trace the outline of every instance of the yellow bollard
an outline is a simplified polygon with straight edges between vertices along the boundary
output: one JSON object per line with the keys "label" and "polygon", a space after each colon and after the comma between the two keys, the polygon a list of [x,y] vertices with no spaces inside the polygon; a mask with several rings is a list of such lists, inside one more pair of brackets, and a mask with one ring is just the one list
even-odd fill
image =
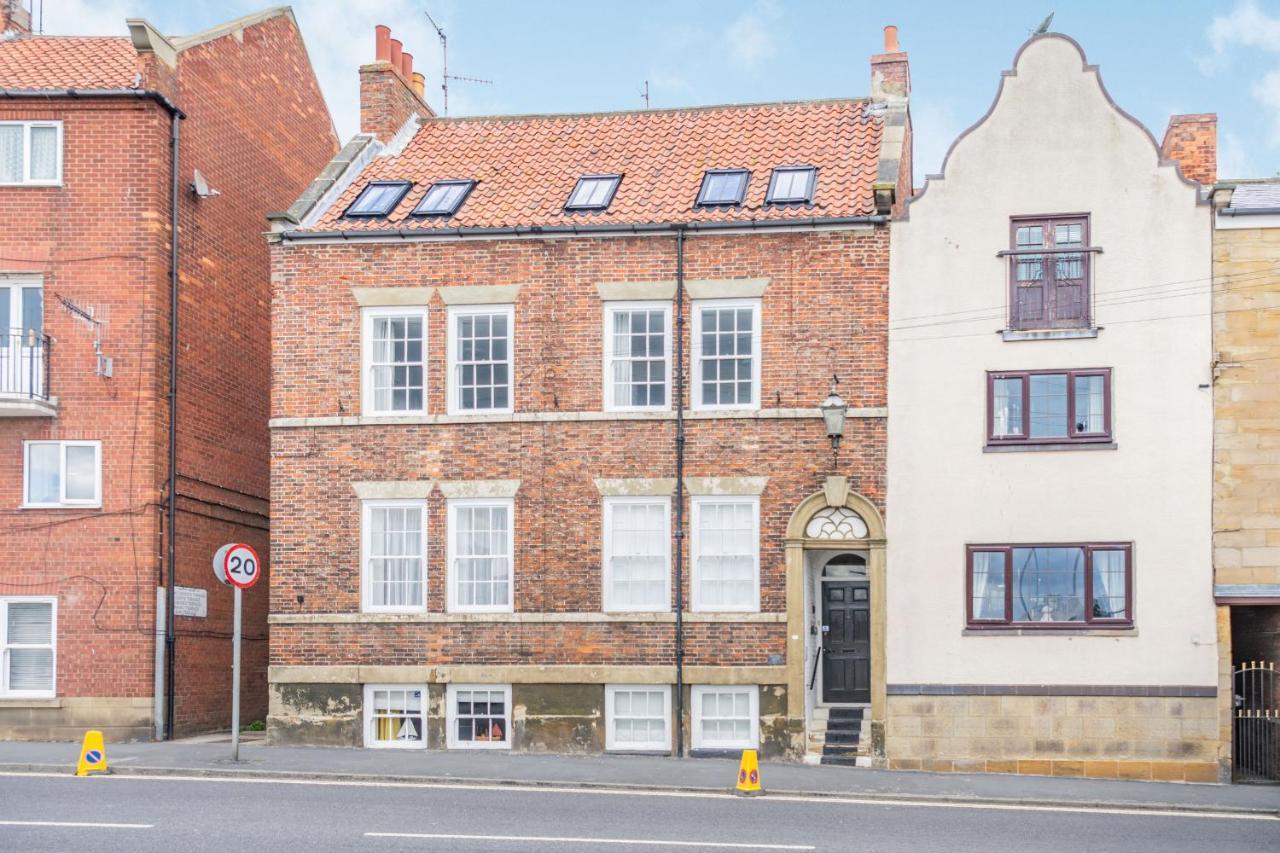
{"label": "yellow bollard", "polygon": [[743,750],[740,763],[737,782],[735,788],[735,794],[741,796],[762,796],[764,792],[761,784],[757,753],[755,749]]}
{"label": "yellow bollard", "polygon": [[86,776],[92,773],[109,773],[105,750],[104,739],[100,730],[89,730],[85,734],[75,776]]}

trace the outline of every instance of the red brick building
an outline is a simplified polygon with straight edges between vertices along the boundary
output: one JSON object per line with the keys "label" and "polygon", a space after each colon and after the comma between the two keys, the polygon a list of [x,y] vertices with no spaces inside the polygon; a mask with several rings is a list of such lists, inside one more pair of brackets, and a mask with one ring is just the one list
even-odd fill
{"label": "red brick building", "polygon": [[[273,293],[271,700],[268,730],[274,743],[575,751],[712,752],[759,745],[767,754],[870,758],[884,721],[873,719],[867,648],[868,573],[883,572],[888,216],[911,192],[908,60],[888,31],[885,54],[873,58],[870,98],[610,113],[449,119],[434,116],[399,45],[380,27],[376,62],[361,69],[362,130],[289,212],[276,217],[271,249]],[[836,454],[820,409],[835,377],[848,409]],[[846,626],[813,681],[810,634],[837,621]]]}
{"label": "red brick building", "polygon": [[[247,541],[268,556],[268,256],[260,238],[264,214],[292,200],[337,149],[337,140],[296,23],[288,8],[270,10],[188,37],[165,37],[144,20],[129,20],[117,39],[31,35],[29,12],[16,0],[2,0],[0,8],[0,322],[0,535],[15,559],[0,581],[0,738],[75,738],[88,726],[103,729],[109,739],[160,737],[168,719],[177,734],[227,727],[230,715],[230,593],[213,580],[209,557],[225,541]],[[266,716],[266,588],[261,586],[246,595],[243,717],[247,722]],[[172,291],[178,293],[177,340],[172,340]],[[176,442],[176,472],[171,490],[171,439]],[[171,579],[178,605],[168,623]],[[171,381],[171,346],[177,351],[176,384]],[[170,419],[170,391],[176,395],[177,421]]]}

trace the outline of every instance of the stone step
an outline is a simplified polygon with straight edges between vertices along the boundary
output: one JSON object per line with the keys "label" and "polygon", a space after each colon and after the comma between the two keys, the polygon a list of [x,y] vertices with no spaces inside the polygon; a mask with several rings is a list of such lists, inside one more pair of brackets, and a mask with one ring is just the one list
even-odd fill
{"label": "stone step", "polygon": [[858,743],[861,737],[861,727],[850,730],[829,730],[824,733],[825,737],[825,742],[829,744],[839,744]]}
{"label": "stone step", "polygon": [[872,766],[870,756],[822,756],[817,763],[824,765],[847,766],[852,767],[868,767]]}

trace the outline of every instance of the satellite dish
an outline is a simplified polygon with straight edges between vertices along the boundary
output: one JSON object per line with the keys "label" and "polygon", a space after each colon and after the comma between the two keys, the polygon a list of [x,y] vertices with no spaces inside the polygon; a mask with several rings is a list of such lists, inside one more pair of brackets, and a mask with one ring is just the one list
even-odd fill
{"label": "satellite dish", "polygon": [[199,169],[194,169],[193,180],[191,187],[194,193],[201,198],[206,198],[221,195],[219,191],[210,187]]}

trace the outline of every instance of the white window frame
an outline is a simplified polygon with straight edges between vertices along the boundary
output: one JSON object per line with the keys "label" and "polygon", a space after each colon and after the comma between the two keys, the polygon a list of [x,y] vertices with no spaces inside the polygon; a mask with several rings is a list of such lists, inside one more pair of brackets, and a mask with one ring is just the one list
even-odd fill
{"label": "white window frame", "polygon": [[[671,303],[663,301],[610,301],[605,304],[602,344],[603,356],[603,411],[669,411],[672,407],[672,320]],[[613,374],[614,358],[612,349],[613,325],[614,316],[620,312],[655,311],[663,311],[665,404],[640,406],[630,405],[618,405],[613,402]]]}
{"label": "white window frame", "polygon": [[[51,596],[2,596],[0,600],[0,698],[56,698],[57,688],[58,638],[58,598]],[[47,603],[51,605],[52,678],[51,687],[48,691],[9,690],[9,670],[8,617],[7,608],[10,603]]]}
{"label": "white window frame", "polygon": [[[362,356],[361,363],[362,411],[365,416],[408,416],[427,413],[428,407],[429,378],[427,366],[429,338],[427,308],[423,306],[395,306],[391,307],[367,307],[362,309]],[[416,317],[421,319],[423,332],[421,367],[423,371],[423,384],[422,405],[421,409],[389,410],[376,409],[376,396],[373,375],[374,320],[387,317]]]}
{"label": "white window frame", "polygon": [[[510,750],[512,741],[511,721],[512,717],[511,694],[511,684],[455,684],[449,683],[446,689],[446,745],[448,749],[501,749]],[[459,690],[473,690],[502,691],[504,695],[504,740],[500,742],[486,741],[462,741],[457,738],[457,702],[456,695]]]}
{"label": "white window frame", "polygon": [[[516,341],[515,328],[515,306],[511,304],[476,304],[451,306],[447,310],[447,413],[451,416],[476,416],[510,414],[514,412],[516,381],[514,358]],[[459,395],[457,347],[457,318],[484,314],[505,314],[507,319],[508,341],[506,362],[508,373],[508,405],[503,408],[473,409],[461,409]]]}
{"label": "white window frame", "polygon": [[[762,299],[758,298],[744,299],[711,299],[693,300],[690,305],[693,312],[692,363],[692,372],[691,376],[693,409],[710,411],[723,410],[756,410],[760,408],[761,386]],[[751,400],[744,404],[709,404],[703,402],[702,373],[702,309],[736,309],[749,308],[753,311],[752,357],[752,387]]]}
{"label": "white window frame", "polygon": [[[22,169],[22,177],[16,182],[0,181],[0,186],[58,187],[63,184],[64,149],[63,123],[59,121],[33,120],[35,121],[0,121],[0,126],[23,126]],[[31,141],[32,129],[38,127],[52,127],[56,129],[56,178],[34,180],[30,177],[31,169]]]}
{"label": "white window frame", "polygon": [[[605,496],[602,511],[603,540],[602,545],[602,604],[604,612],[666,612],[671,609],[672,577],[671,535],[671,498],[666,496],[633,497],[629,496]],[[664,540],[667,546],[664,552],[665,585],[662,603],[648,606],[624,606],[614,601],[612,562],[613,551],[612,532],[612,513],[618,505],[657,505],[662,507],[664,523]]]}
{"label": "white window frame", "polygon": [[[420,499],[409,500],[361,500],[361,562],[360,566],[361,588],[361,612],[418,613],[426,611],[428,580],[427,555],[427,501]],[[421,534],[422,552],[420,556],[422,560],[422,605],[373,605],[372,578],[369,570],[372,551],[370,539],[372,530],[371,517],[373,510],[381,508],[415,508],[420,510],[422,523]]]}
{"label": "white window frame", "polygon": [[[23,461],[23,499],[22,508],[100,508],[102,504],[102,444],[100,440],[71,440],[67,441],[53,440],[24,440]],[[30,497],[30,456],[32,445],[59,445],[59,500],[55,502],[31,502]],[[86,500],[72,500],[66,498],[66,469],[67,447],[86,446],[93,447],[95,451],[94,497]]]}
{"label": "white window frame", "polygon": [[[672,748],[672,719],[671,684],[606,684],[605,692],[606,751],[633,752],[670,752]],[[659,691],[663,693],[664,727],[661,741],[619,743],[616,739],[616,730],[615,695],[619,692],[641,691]]]}
{"label": "white window frame", "polygon": [[[419,750],[427,748],[429,695],[427,684],[365,684],[363,694],[364,698],[363,709],[364,747],[372,749],[408,749]],[[419,712],[419,720],[422,737],[421,741],[380,741],[374,735],[373,693],[379,690],[392,690],[401,691],[418,690],[422,694]]]}
{"label": "white window frame", "polygon": [[[719,750],[724,749],[757,749],[759,744],[759,685],[692,685],[691,690],[691,743],[693,749]],[[740,693],[747,693],[749,701],[748,711],[750,726],[749,741],[705,743],[702,736],[702,709],[704,697],[708,693]]]}
{"label": "white window frame", "polygon": [[[691,532],[690,563],[691,606],[693,611],[710,612],[759,612],[760,594],[760,512],[758,496],[705,496],[691,497]],[[752,507],[753,515],[754,569],[754,580],[752,601],[744,605],[707,605],[702,602],[701,587],[698,567],[701,543],[700,538],[700,519],[702,508],[707,504],[744,504]]]}
{"label": "white window frame", "polygon": [[[514,498],[452,498],[447,500],[446,560],[447,611],[459,613],[503,613],[514,612],[516,559],[515,550],[515,513]],[[507,547],[509,555],[508,600],[507,605],[462,605],[458,603],[457,588],[458,577],[455,568],[457,524],[457,510],[462,507],[491,507],[504,506],[508,513]]]}

